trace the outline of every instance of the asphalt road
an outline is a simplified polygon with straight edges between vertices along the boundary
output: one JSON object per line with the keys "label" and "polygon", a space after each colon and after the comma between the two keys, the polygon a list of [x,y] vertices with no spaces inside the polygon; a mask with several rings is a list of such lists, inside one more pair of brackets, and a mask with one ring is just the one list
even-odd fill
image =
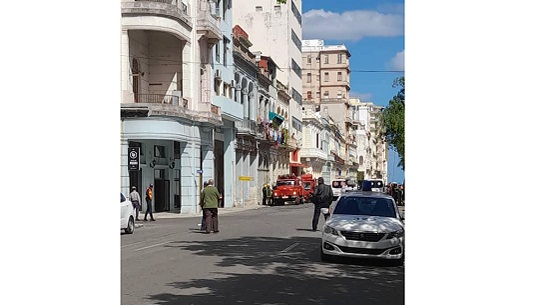
{"label": "asphalt road", "polygon": [[[121,303],[127,305],[152,304],[329,304],[404,304],[404,267],[377,261],[340,260],[330,263],[321,262],[319,256],[321,231],[310,232],[313,204],[305,204],[298,206],[277,206],[226,214],[219,217],[220,232],[216,234],[202,235],[197,228],[200,218],[159,219],[155,222],[147,222],[132,235],[122,234],[121,239]],[[323,219],[321,215],[318,229],[322,229]]]}

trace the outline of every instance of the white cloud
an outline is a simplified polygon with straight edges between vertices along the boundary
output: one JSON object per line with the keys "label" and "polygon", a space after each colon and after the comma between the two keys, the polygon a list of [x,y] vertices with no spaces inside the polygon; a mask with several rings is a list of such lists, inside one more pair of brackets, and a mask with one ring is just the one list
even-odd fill
{"label": "white cloud", "polygon": [[389,64],[389,68],[392,70],[395,70],[404,71],[404,56],[405,51],[403,51],[396,53],[396,54],[391,60]]}
{"label": "white cloud", "polygon": [[353,11],[346,11],[342,13],[335,13],[330,11],[320,10],[311,10],[303,14],[303,39],[320,39],[343,40],[355,41],[360,40],[364,37],[389,37],[402,36],[404,32],[404,19],[402,14],[385,14],[374,11],[359,10]]}

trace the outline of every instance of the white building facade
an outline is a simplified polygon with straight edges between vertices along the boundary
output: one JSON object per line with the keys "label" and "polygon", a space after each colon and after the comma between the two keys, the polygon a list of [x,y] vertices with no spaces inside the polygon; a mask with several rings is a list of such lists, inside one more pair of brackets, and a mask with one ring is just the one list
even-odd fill
{"label": "white building facade", "polygon": [[[287,129],[286,133],[291,139],[293,135],[301,144],[302,134],[302,74],[301,70],[302,60],[301,42],[302,38],[302,0],[289,0],[282,3],[275,0],[233,0],[233,16],[234,24],[240,26],[247,32],[253,45],[251,49],[255,52],[259,51],[266,55],[271,56],[279,68],[277,74],[277,78],[284,88],[277,88],[285,91],[281,98],[288,96],[288,101],[278,102],[277,114],[286,113],[282,127]],[[299,155],[299,149],[295,148],[282,165],[292,160],[292,164],[278,168],[277,171],[285,173],[300,172],[297,166],[301,166],[299,160],[291,159]]]}
{"label": "white building facade", "polygon": [[[211,48],[223,39],[220,27],[220,21],[209,1],[199,0],[143,1],[121,0],[122,41],[121,56],[122,67],[121,134],[121,191],[127,194],[131,186],[136,186],[143,198],[147,185],[154,184],[154,199],[153,210],[157,212],[164,211],[192,214],[201,211],[198,204],[202,180],[214,177],[214,129],[223,126],[221,108],[212,104],[211,95],[213,76]],[[127,153],[136,149],[140,154],[140,164],[138,169],[129,170]],[[142,213],[147,207],[144,203]]]}

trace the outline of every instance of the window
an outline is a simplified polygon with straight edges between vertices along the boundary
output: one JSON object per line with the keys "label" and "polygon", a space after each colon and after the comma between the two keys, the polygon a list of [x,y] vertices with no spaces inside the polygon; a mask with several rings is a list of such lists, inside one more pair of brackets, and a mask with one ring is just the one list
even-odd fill
{"label": "window", "polygon": [[301,13],[299,11],[297,7],[296,7],[294,2],[292,2],[292,10],[293,14],[299,23],[301,26],[302,24]]}
{"label": "window", "polygon": [[320,98],[320,92],[316,92],[316,97],[317,99]]}
{"label": "window", "polygon": [[342,63],[342,54],[338,54],[337,63],[340,64]]}
{"label": "window", "polygon": [[302,78],[301,69],[299,65],[293,60],[295,59],[291,59],[291,66],[293,70],[298,76],[301,79]]}
{"label": "window", "polygon": [[342,92],[340,89],[337,94],[337,98],[342,98]]}
{"label": "window", "polygon": [[323,148],[319,146],[319,135],[317,132],[316,137],[316,148]]}
{"label": "window", "polygon": [[342,81],[342,72],[338,72],[337,76],[337,80],[340,81]]}
{"label": "window", "polygon": [[165,147],[160,145],[155,145],[154,148],[154,156],[158,158],[164,158],[166,157],[165,152]]}
{"label": "window", "polygon": [[174,159],[180,159],[181,157],[180,146],[180,142],[175,141],[174,144]]}
{"label": "window", "polygon": [[310,64],[312,63],[312,59],[311,55],[308,55],[307,58],[307,63]]}
{"label": "window", "polygon": [[307,99],[310,100],[312,99],[312,91],[307,91]]}
{"label": "window", "polygon": [[291,37],[293,41],[293,42],[301,52],[302,49],[302,43],[301,41],[295,32],[291,28]]}
{"label": "window", "polygon": [[263,10],[262,6],[256,6],[255,8],[257,12],[259,12]]}
{"label": "window", "polygon": [[324,98],[327,99],[328,99],[329,95],[329,91],[325,91],[324,94]]}
{"label": "window", "polygon": [[330,56],[326,55],[324,57],[324,63],[327,64],[329,63],[329,57]]}
{"label": "window", "polygon": [[324,81],[327,82],[329,81],[329,73],[327,72],[325,72],[324,77]]}
{"label": "window", "polygon": [[228,63],[227,59],[230,41],[226,36],[223,36],[223,66],[226,67]]}
{"label": "window", "polygon": [[311,83],[312,81],[312,74],[311,73],[307,73],[307,83]]}
{"label": "window", "polygon": [[219,44],[215,44],[214,49],[215,47],[215,54],[216,62],[220,63],[221,62],[220,49],[220,44],[218,43]]}

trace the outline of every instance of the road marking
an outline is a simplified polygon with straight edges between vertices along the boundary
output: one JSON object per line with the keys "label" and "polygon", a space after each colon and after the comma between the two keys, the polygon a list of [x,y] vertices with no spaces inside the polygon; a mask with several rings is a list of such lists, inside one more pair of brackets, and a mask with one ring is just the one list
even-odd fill
{"label": "road marking", "polygon": [[299,245],[299,243],[295,243],[291,245],[285,249],[281,251],[281,253],[285,253],[297,246]]}
{"label": "road marking", "polygon": [[173,242],[171,241],[166,242],[162,243],[149,246],[141,248],[136,249],[133,251],[137,251],[146,249],[162,245]]}

